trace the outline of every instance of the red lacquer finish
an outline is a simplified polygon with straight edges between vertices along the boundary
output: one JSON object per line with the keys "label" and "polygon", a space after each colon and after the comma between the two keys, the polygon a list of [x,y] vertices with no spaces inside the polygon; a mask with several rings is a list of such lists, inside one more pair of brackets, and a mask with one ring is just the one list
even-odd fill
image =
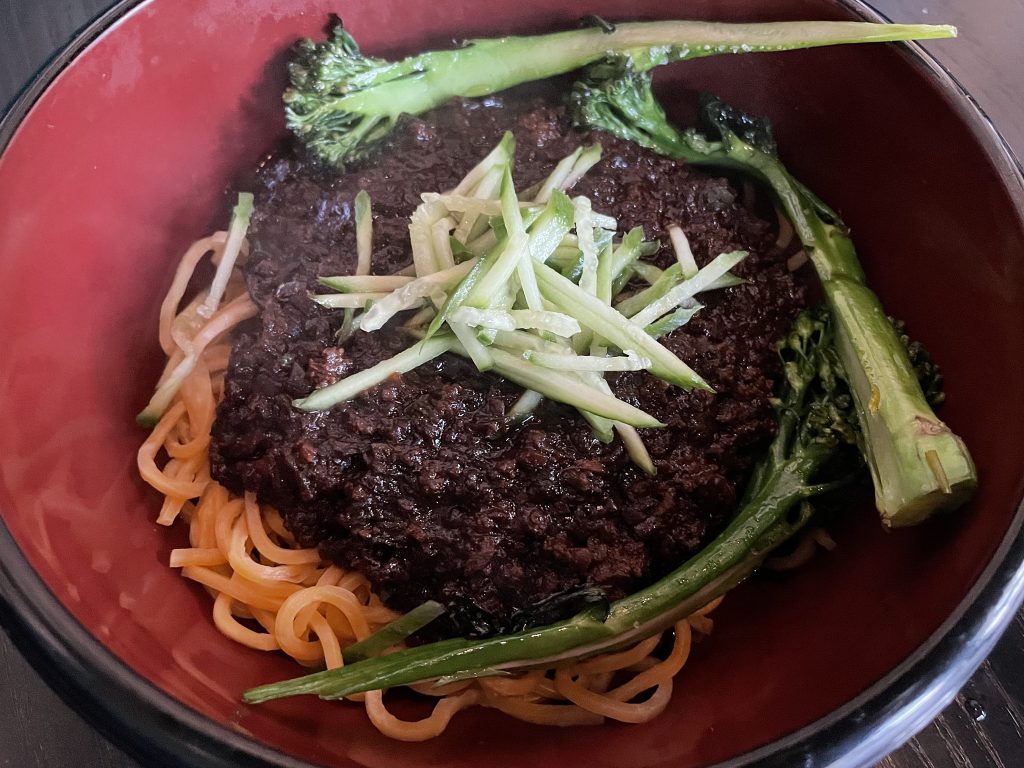
{"label": "red lacquer finish", "polygon": [[[134,454],[144,435],[132,416],[145,403],[161,362],[156,336],[157,307],[179,254],[190,241],[227,221],[229,190],[284,133],[280,105],[285,50],[299,36],[320,34],[330,11],[341,11],[354,34],[370,52],[406,51],[459,36],[570,27],[582,12],[577,4],[549,1],[481,3],[468,0],[347,2],[316,0],[150,0],[119,21],[66,69],[35,105],[0,160],[0,514],[33,567],[65,607],[102,643],[144,678],[215,721],[314,764],[379,766],[699,766],[734,756],[804,727],[866,689],[920,646],[960,602],[994,553],[1023,494],[1019,447],[1024,444],[1024,376],[1017,361],[1024,346],[1024,224],[965,113],[907,53],[895,47],[864,47],[702,60],[659,73],[658,87],[685,120],[698,90],[708,89],[775,122],[785,158],[795,173],[839,209],[853,230],[870,277],[891,311],[905,319],[943,365],[950,399],[941,414],[971,445],[982,477],[981,491],[969,509],[916,530],[884,533],[867,499],[861,499],[833,531],[840,549],[790,576],[757,579],[736,591],[715,615],[715,631],[680,676],[670,710],[650,725],[563,730],[524,725],[487,710],[459,714],[447,734],[422,746],[392,743],[377,734],[356,707],[303,699],[250,708],[238,700],[245,688],[298,672],[286,659],[248,651],[223,638],[211,624],[209,596],[166,567],[168,551],[183,538],[154,524],[159,499],[135,477]],[[585,10],[615,18],[699,17],[723,20],[844,17],[826,0],[646,2],[626,14],[615,0],[593,0]]]}

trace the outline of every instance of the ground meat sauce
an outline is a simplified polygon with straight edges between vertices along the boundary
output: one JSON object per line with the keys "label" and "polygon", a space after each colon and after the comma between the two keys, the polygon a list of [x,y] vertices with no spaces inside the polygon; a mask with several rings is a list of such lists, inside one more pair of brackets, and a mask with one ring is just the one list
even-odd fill
{"label": "ground meat sauce", "polygon": [[[211,446],[213,476],[235,492],[250,490],[278,509],[301,544],[318,547],[326,558],[367,575],[388,605],[404,611],[432,598],[451,608],[442,630],[466,635],[550,621],[575,611],[586,596],[622,597],[673,569],[719,530],[735,510],[748,472],[773,435],[775,422],[769,398],[777,368],[774,344],[804,302],[765,223],[746,211],[730,184],[606,135],[577,133],[560,107],[535,101],[462,101],[399,127],[391,147],[372,162],[339,177],[291,153],[271,158],[259,172],[246,280],[261,313],[237,334]],[[749,249],[752,255],[736,270],[748,283],[702,296],[703,311],[662,342],[712,384],[716,392],[684,392],[643,372],[608,376],[617,395],[669,424],[665,429],[641,431],[658,473],[650,478],[632,464],[619,440],[602,445],[573,409],[545,401],[526,425],[510,426],[505,415],[523,391],[453,355],[444,356],[325,412],[303,413],[290,401],[410,347],[411,339],[398,330],[358,333],[341,348],[333,342],[343,313],[321,309],[307,298],[319,275],[352,274],[356,263],[352,201],[360,188],[371,194],[374,216],[373,272],[384,275],[411,263],[407,224],[422,192],[449,189],[492,148],[506,128],[516,133],[516,185],[522,189],[547,176],[554,164],[581,143],[601,142],[602,160],[571,193],[589,196],[595,209],[618,218],[620,233],[639,225],[665,245],[656,260],[663,268],[674,260],[665,231],[674,222],[684,227],[699,265],[728,250]]]}

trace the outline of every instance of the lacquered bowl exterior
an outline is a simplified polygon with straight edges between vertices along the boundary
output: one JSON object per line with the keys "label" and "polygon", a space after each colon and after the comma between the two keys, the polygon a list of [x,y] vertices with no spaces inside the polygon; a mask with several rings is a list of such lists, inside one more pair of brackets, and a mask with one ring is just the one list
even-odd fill
{"label": "lacquered bowl exterior", "polygon": [[[208,720],[205,738],[230,739],[215,724],[247,737],[234,746],[259,753],[259,743],[306,761],[333,765],[478,766],[699,766],[750,753],[834,713],[899,667],[946,637],[970,590],[999,566],[1006,600],[1020,555],[1007,549],[1024,487],[1018,446],[1024,445],[1024,375],[1016,360],[1024,346],[1024,247],[1020,179],[964,98],[903,47],[867,47],[700,60],[660,73],[657,84],[682,121],[689,121],[697,90],[708,90],[774,121],[785,160],[795,173],[835,206],[851,226],[874,287],[943,365],[950,399],[941,414],[971,445],[983,482],[971,508],[915,530],[883,533],[864,493],[833,529],[840,548],[790,576],[752,581],[730,596],[715,616],[715,630],[680,676],[670,710],[652,724],[565,730],[527,726],[486,710],[461,713],[443,737],[419,746],[387,741],[372,729],[359,708],[302,699],[249,708],[238,701],[249,686],[296,674],[291,661],[237,647],[211,624],[209,596],[166,567],[168,552],[184,538],[154,524],[158,500],[135,476],[134,453],[143,436],[131,417],[145,403],[161,363],[155,332],[157,308],[178,255],[190,241],[226,221],[229,191],[283,134],[279,102],[285,50],[298,36],[320,34],[329,12],[340,11],[367,52],[409,51],[457,37],[565,28],[583,12],[574,4],[554,2],[473,2],[404,3],[398,0],[340,5],[326,0],[152,0],[125,14],[73,61],[39,97],[0,157],[0,516],[18,550],[63,608],[133,674],[114,663],[110,690],[139,690],[136,675],[193,710],[184,726]],[[635,3],[594,0],[585,9],[612,19],[682,17],[721,19],[849,18],[851,13],[826,0],[729,1]],[[4,564],[5,590],[25,596],[40,586],[13,558]],[[826,746],[796,741],[813,765],[836,756]],[[42,617],[61,610],[39,594],[31,601]],[[163,695],[146,687],[145,707],[162,707]],[[23,609],[10,622],[28,626]]]}

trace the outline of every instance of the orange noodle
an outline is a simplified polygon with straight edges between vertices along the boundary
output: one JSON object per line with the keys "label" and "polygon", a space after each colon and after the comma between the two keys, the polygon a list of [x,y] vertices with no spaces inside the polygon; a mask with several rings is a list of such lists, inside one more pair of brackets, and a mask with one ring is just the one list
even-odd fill
{"label": "orange noodle", "polygon": [[[342,649],[369,636],[399,616],[374,594],[369,581],[362,575],[322,560],[316,549],[299,547],[275,509],[259,504],[252,493],[237,497],[210,477],[209,438],[218,402],[222,396],[233,328],[257,314],[237,266],[218,310],[207,318],[197,311],[206,292],[181,307],[195,268],[208,253],[217,263],[225,247],[227,233],[219,232],[194,243],[183,256],[160,312],[159,339],[168,361],[160,383],[170,380],[175,371],[189,370],[154,428],[137,453],[140,476],[165,497],[156,521],[168,526],[180,519],[188,526],[190,547],[172,550],[169,564],[203,586],[213,597],[212,617],[218,630],[234,641],[256,650],[282,652],[309,668],[342,667]],[[662,712],[670,699],[674,679],[687,661],[694,632],[708,634],[713,624],[706,614],[717,605],[715,601],[665,632],[625,649],[550,670],[527,670],[508,677],[484,678],[438,686],[430,682],[411,686],[418,693],[435,700],[430,715],[418,721],[401,720],[388,710],[385,691],[372,691],[349,698],[362,703],[371,722],[382,734],[404,741],[421,741],[440,735],[457,712],[472,705],[490,706],[520,720],[543,725],[596,725],[607,719],[632,723],[647,722]],[[248,255],[248,244],[242,244],[241,257]]]}

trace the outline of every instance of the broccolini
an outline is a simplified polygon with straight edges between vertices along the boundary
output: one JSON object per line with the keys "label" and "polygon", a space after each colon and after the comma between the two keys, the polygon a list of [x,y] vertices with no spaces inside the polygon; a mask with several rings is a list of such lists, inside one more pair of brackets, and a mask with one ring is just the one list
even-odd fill
{"label": "broccolini", "polygon": [[284,94],[287,124],[311,151],[330,165],[340,166],[365,157],[377,143],[388,136],[402,114],[421,114],[457,96],[479,97],[523,83],[569,72],[613,54],[627,54],[640,70],[675,61],[729,53],[780,51],[840,44],[951,37],[957,30],[948,26],[878,24],[855,22],[785,22],[754,24],[727,24],[691,21],[662,21],[608,25],[535,36],[469,40],[457,49],[422,53],[396,62],[363,55],[355,41],[339,22],[326,42],[302,41],[289,68],[291,86]]}
{"label": "broccolini", "polygon": [[702,129],[679,130],[670,123],[651,89],[651,76],[628,57],[612,57],[589,67],[573,90],[571,101],[577,122],[635,142],[660,153],[694,163],[744,171],[769,185],[813,263],[836,321],[836,344],[851,382],[859,418],[862,448],[874,481],[876,503],[884,524],[893,527],[914,525],[937,511],[958,508],[972,496],[977,483],[976,469],[965,445],[934,413],[916,377],[914,365],[876,294],[868,287],[847,228],[830,208],[790,175],[779,159],[769,122],[745,114],[709,95],[701,103]]}

